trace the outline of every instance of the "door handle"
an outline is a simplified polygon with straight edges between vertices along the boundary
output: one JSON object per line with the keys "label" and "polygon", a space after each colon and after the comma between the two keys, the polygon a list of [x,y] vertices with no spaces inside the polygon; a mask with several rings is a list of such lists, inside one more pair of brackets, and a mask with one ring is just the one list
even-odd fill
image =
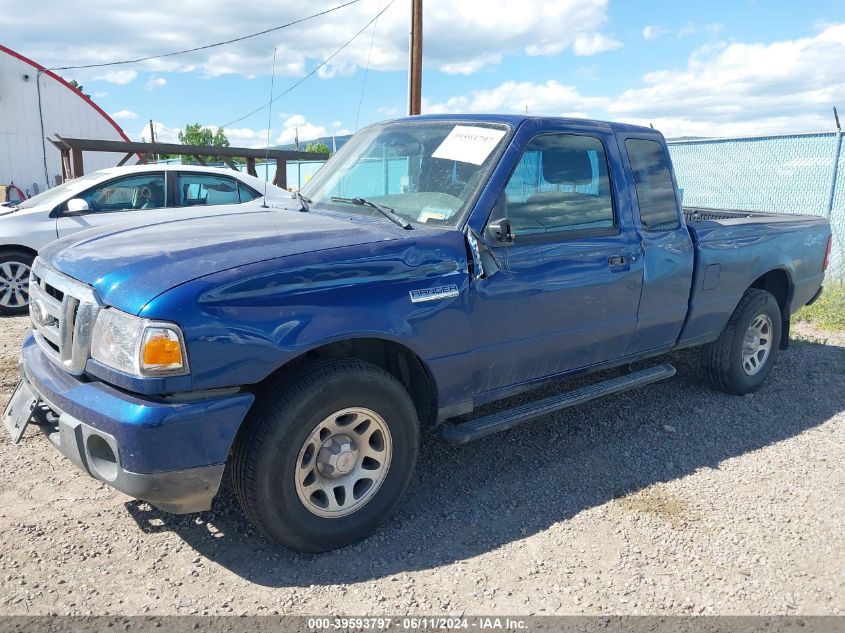
{"label": "door handle", "polygon": [[615,256],[610,256],[608,259],[609,266],[614,267],[619,267],[624,266],[628,263],[628,259],[623,255],[619,255]]}

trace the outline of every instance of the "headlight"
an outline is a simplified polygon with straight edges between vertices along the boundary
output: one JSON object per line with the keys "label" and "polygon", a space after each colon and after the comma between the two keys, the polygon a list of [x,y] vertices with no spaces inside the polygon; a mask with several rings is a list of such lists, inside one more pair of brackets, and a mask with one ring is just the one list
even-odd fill
{"label": "headlight", "polygon": [[169,375],[179,375],[188,373],[188,365],[182,332],[175,324],[153,321],[137,317],[112,308],[105,308],[99,312],[93,330],[91,348],[91,357],[104,365],[123,372],[141,377]]}

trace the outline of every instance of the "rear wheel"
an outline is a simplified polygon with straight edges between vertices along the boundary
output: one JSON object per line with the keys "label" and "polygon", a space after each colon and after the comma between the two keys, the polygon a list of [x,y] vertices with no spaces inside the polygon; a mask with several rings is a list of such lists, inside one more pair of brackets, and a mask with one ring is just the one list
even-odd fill
{"label": "rear wheel", "polygon": [[344,546],[369,536],[393,512],[410,480],[417,452],[418,424],[415,409],[406,390],[393,376],[371,364],[352,359],[322,362],[308,367],[279,391],[257,403],[237,441],[232,459],[232,479],[235,493],[249,520],[270,539],[297,551],[320,552]]}
{"label": "rear wheel", "polygon": [[703,359],[708,378],[714,388],[733,394],[746,394],[757,390],[766,379],[776,360],[782,333],[782,323],[779,305],[770,293],[757,289],[749,289],[743,296],[717,340],[703,347]]}
{"label": "rear wheel", "polygon": [[34,256],[24,251],[16,250],[5,250],[0,252],[0,315],[7,316],[23,314],[27,312],[29,303],[29,276]]}

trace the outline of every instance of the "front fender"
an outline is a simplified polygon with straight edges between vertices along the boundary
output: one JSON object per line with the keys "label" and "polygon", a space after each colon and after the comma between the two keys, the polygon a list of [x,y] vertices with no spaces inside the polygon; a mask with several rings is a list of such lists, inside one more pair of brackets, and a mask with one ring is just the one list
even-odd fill
{"label": "front fender", "polygon": [[[467,321],[469,279],[464,238],[459,231],[421,231],[419,237],[292,256],[270,262],[263,262],[213,274],[172,289],[150,302],[140,313],[144,317],[175,321],[183,328],[192,372],[192,390],[248,385],[258,383],[282,366],[311,349],[338,341],[362,338],[376,338],[400,343],[425,360],[448,355],[467,347],[471,339]],[[410,292],[446,287],[456,290],[434,300],[413,302]]]}

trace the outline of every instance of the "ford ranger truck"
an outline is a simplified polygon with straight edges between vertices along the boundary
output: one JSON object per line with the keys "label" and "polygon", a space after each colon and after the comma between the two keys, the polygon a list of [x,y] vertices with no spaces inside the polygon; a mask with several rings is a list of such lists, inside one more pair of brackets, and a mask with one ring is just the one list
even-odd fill
{"label": "ford ranger truck", "polygon": [[228,469],[234,492],[248,519],[271,540],[299,551],[325,551],[357,541],[374,532],[399,503],[414,469],[420,432],[433,432],[452,444],[466,442],[596,398],[670,378],[676,370],[662,360],[517,407],[474,416],[480,406],[568,377],[649,359],[682,348],[701,346],[701,364],[715,389],[743,395],[759,389],[787,344],[791,314],[820,295],[831,246],[830,224],[822,217],[682,208],[664,137],[650,128],[583,120],[518,116],[422,116],[376,124],[357,133],[290,202],[258,212],[130,223],[95,229],[51,243],[34,260],[31,277],[31,328],[23,339],[19,384],[3,415],[13,441],[33,422],[74,465],[121,491],[174,514],[208,510]]}

